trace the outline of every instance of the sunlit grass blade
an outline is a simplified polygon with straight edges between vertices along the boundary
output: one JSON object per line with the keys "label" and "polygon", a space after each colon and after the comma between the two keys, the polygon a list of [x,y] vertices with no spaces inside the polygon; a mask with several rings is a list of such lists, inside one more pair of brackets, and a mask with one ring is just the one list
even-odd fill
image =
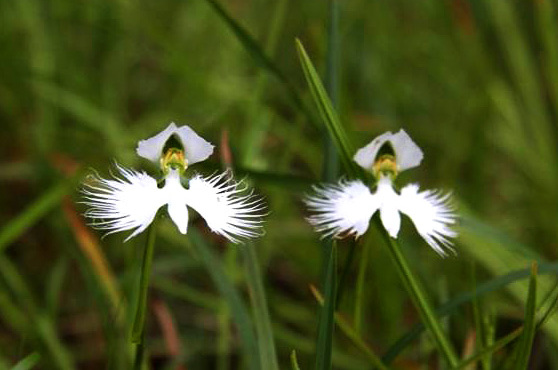
{"label": "sunlit grass blade", "polygon": [[278,370],[279,368],[268,308],[268,304],[265,293],[262,281],[262,277],[254,245],[253,243],[248,243],[241,247],[245,259],[246,269],[246,277],[247,283],[250,289],[250,294],[254,315],[254,319],[260,351],[260,363],[262,369]]}
{"label": "sunlit grass blade", "polygon": [[140,274],[139,289],[137,299],[134,310],[135,313],[131,337],[131,342],[135,344],[143,344],[144,334],[145,320],[147,309],[148,290],[149,286],[155,243],[157,219],[157,215],[151,224],[148,228],[147,238],[141,265]]}
{"label": "sunlit grass blade", "polygon": [[315,368],[318,370],[326,370],[331,369],[331,361],[333,340],[334,324],[334,318],[337,286],[337,276],[336,272],[337,266],[337,257],[336,242],[333,242],[331,247],[326,266],[325,280],[323,285],[325,295],[324,304],[320,311],[319,318],[318,331],[316,345],[316,357]]}
{"label": "sunlit grass blade", "polygon": [[316,70],[306,52],[301,42],[297,38],[296,45],[300,61],[305,77],[310,89],[321,118],[327,129],[336,147],[345,171],[352,177],[357,177],[360,173],[360,171],[352,160],[354,150],[346,134],[345,130],[342,126]]}
{"label": "sunlit grass blade", "polygon": [[16,364],[12,369],[13,370],[28,370],[32,369],[37,365],[41,358],[40,354],[35,352],[27,356]]}
{"label": "sunlit grass blade", "polygon": [[517,369],[527,369],[528,365],[536,329],[536,323],[535,325],[536,315],[537,279],[537,265],[535,261],[531,268],[531,274],[529,282],[529,287],[527,300],[524,319],[524,329],[516,348],[514,363]]}
{"label": "sunlit grass blade", "polygon": [[[373,365],[379,369],[388,369],[382,362],[382,361],[376,354],[361,337],[359,333],[347,322],[343,316],[336,312],[334,315],[334,319],[336,324],[345,335],[352,341],[354,345],[362,351]],[[310,286],[311,291],[314,296],[320,305],[323,307],[324,303],[324,299],[320,292],[312,286]]]}
{"label": "sunlit grass blade", "polygon": [[228,304],[232,318],[238,330],[247,363],[249,369],[259,369],[259,365],[260,358],[257,343],[251,318],[241,296],[230,279],[225,272],[222,263],[218,258],[211,250],[209,246],[193,227],[188,232],[188,237],[190,244],[201,258],[206,267],[207,271],[223,298]]}
{"label": "sunlit grass blade", "polygon": [[297,351],[293,350],[291,352],[290,358],[291,362],[291,366],[292,370],[300,370],[300,367],[298,363],[296,352]]}
{"label": "sunlit grass blade", "polygon": [[438,350],[444,357],[447,363],[453,367],[457,365],[458,359],[454,349],[449,340],[443,331],[436,315],[419,284],[418,280],[415,278],[407,263],[405,258],[401,252],[397,241],[384,232],[384,235],[391,255],[397,267],[398,272],[404,284],[404,285],[421,317],[422,321],[428,329]]}
{"label": "sunlit grass blade", "polygon": [[35,200],[23,211],[0,229],[0,251],[4,250],[7,246],[13,242],[18,238],[39,220],[60,203],[61,199],[70,192],[78,175],[66,179],[51,187]]}

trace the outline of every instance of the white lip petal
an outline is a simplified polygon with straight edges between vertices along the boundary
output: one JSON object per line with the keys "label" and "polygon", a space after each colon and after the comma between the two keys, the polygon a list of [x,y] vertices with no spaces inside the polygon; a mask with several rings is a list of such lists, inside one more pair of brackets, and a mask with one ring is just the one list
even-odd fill
{"label": "white lip petal", "polygon": [[166,202],[164,193],[157,186],[157,181],[143,172],[138,172],[116,165],[120,178],[116,176],[112,179],[95,178],[95,184],[86,184],[82,191],[84,195],[84,203],[90,207],[84,215],[95,220],[92,226],[103,230],[108,230],[108,234],[116,232],[134,229],[133,233],[126,238],[126,241],[145,230],[153,220],[159,208]]}
{"label": "white lip petal", "polygon": [[360,166],[370,171],[372,168],[379,150],[387,141],[391,142],[395,153],[398,171],[403,171],[407,169],[415,167],[419,165],[423,158],[423,152],[413,141],[405,131],[402,129],[398,132],[393,134],[389,131],[375,138],[367,145],[357,151],[353,158]]}
{"label": "white lip petal", "polygon": [[178,136],[184,148],[185,153],[185,157],[188,161],[188,165],[205,160],[213,153],[214,146],[198,135],[188,126],[177,127],[175,123],[171,123],[166,129],[154,136],[148,139],[139,141],[136,150],[138,155],[155,163],[158,163],[163,153],[164,146],[168,139],[174,134]]}
{"label": "white lip petal", "polygon": [[167,207],[168,213],[170,217],[177,227],[182,234],[186,234],[188,226],[188,211],[186,206],[183,202],[177,201],[169,201]]}
{"label": "white lip petal", "polygon": [[380,209],[380,218],[384,227],[388,232],[392,238],[396,238],[400,229],[401,219],[399,213],[399,205],[400,201],[399,196],[394,190],[390,179],[383,177],[378,183],[376,195],[381,202]]}
{"label": "white lip petal", "polygon": [[264,215],[265,207],[261,199],[250,194],[242,195],[245,190],[232,180],[228,172],[206,178],[197,175],[189,181],[189,187],[185,192],[184,199],[186,204],[198,212],[205,220],[212,231],[225,237],[236,244],[243,238],[249,238],[258,236],[262,234],[261,219]]}
{"label": "white lip petal", "polygon": [[307,219],[315,228],[319,232],[323,232],[323,236],[332,236],[337,237],[354,234],[358,237],[366,232],[370,219],[379,206],[379,201],[378,197],[372,194],[367,186],[358,181],[342,181],[335,185],[330,185],[314,188],[316,194],[306,197],[305,202],[311,211],[318,213],[311,216]]}
{"label": "white lip petal", "polygon": [[456,222],[456,216],[453,208],[450,204],[451,194],[442,194],[438,191],[433,191],[429,190],[420,192],[417,184],[411,184],[402,189],[400,197],[400,211],[404,213],[410,217],[419,233],[425,240],[436,252],[442,256],[446,256],[446,249],[454,252],[453,248],[453,244],[450,239],[456,237],[458,234],[449,227]]}

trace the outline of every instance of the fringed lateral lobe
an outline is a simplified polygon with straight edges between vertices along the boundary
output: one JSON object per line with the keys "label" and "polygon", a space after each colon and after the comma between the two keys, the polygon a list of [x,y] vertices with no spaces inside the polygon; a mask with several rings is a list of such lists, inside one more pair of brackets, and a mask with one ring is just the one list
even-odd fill
{"label": "fringed lateral lobe", "polygon": [[455,208],[451,206],[451,194],[443,194],[442,192],[429,190],[420,193],[418,185],[412,184],[403,188],[401,194],[397,194],[388,178],[381,178],[377,185],[376,191],[372,193],[369,188],[360,181],[341,181],[337,184],[314,187],[315,194],[305,198],[305,202],[314,215],[308,217],[308,221],[325,237],[331,236],[340,237],[354,234],[357,238],[366,232],[371,218],[376,211],[380,210],[380,218],[383,225],[391,237],[396,238],[398,234],[401,222],[399,212],[406,214],[414,224],[418,232],[431,247],[440,255],[445,256],[447,250],[454,252],[451,239],[458,235],[449,227],[456,222]]}
{"label": "fringed lateral lobe", "polygon": [[240,238],[249,238],[261,236],[263,232],[261,219],[265,214],[266,208],[262,198],[254,195],[252,191],[242,196],[248,190],[246,186],[242,187],[234,181],[228,172],[204,178],[198,175],[190,180],[186,200],[187,204],[198,212],[206,221],[212,231],[225,237],[232,242],[238,243]]}
{"label": "fringed lateral lobe", "polygon": [[188,223],[188,206],[196,210],[206,221],[212,231],[225,237],[232,242],[238,243],[240,239],[255,237],[262,234],[262,218],[264,215],[265,207],[262,199],[251,194],[242,195],[246,189],[239,186],[227,172],[205,178],[197,175],[189,181],[189,188],[185,189],[182,185],[177,171],[171,171],[167,176],[163,187],[159,188],[155,179],[142,172],[130,170],[117,165],[118,176],[113,176],[114,179],[105,179],[95,176],[95,184],[86,184],[82,190],[84,197],[84,203],[90,207],[84,215],[95,220],[92,226],[107,231],[107,235],[119,231],[134,230],[127,240],[144,231],[153,220],[159,208],[166,204],[169,215],[181,233],[186,234]]}

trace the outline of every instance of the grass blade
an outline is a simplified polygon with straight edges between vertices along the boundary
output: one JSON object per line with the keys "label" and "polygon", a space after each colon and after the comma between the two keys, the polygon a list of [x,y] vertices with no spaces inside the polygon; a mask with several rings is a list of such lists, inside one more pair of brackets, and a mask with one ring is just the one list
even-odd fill
{"label": "grass blade", "polygon": [[39,361],[41,357],[39,353],[34,352],[27,356],[16,364],[12,369],[13,370],[29,370],[35,367]]}
{"label": "grass blade", "polygon": [[324,370],[331,369],[333,332],[334,330],[334,318],[336,294],[336,279],[337,257],[336,243],[334,241],[330,250],[324,284],[325,299],[324,304],[320,311],[316,351],[316,364],[315,368],[318,370]]}
{"label": "grass blade", "polygon": [[524,322],[524,330],[519,341],[516,354],[515,365],[519,369],[527,369],[528,367],[532,346],[536,329],[536,301],[537,279],[537,263],[533,262],[531,269],[531,274],[529,282],[529,287]]}
{"label": "grass blade", "polygon": [[318,74],[306,52],[301,42],[297,38],[296,45],[301,65],[307,82],[311,91],[315,103],[318,109],[320,116],[328,131],[336,147],[345,171],[352,177],[357,177],[361,172],[352,159],[354,150],[338,117]]}
{"label": "grass blade", "polygon": [[271,324],[268,310],[268,306],[262,281],[260,269],[255,249],[253,244],[249,243],[241,248],[244,255],[246,266],[246,276],[248,285],[250,289],[250,297],[251,297],[257,335],[260,346],[260,362],[262,369],[278,370],[279,368]]}
{"label": "grass blade", "polygon": [[291,364],[292,370],[300,370],[300,367],[297,360],[296,351],[294,350],[292,350],[290,357],[291,361]]}

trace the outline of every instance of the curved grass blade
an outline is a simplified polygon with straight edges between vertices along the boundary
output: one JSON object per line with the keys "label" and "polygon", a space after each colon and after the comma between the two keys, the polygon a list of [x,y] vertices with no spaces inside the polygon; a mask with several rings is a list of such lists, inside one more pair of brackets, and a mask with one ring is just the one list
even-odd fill
{"label": "curved grass blade", "polygon": [[292,350],[290,357],[292,370],[300,370],[300,367],[297,360],[296,351],[294,350]]}
{"label": "curved grass blade", "polygon": [[229,14],[216,0],[206,0],[207,2],[230,29],[247,51],[257,63],[274,76],[284,85],[288,93],[294,104],[306,114],[312,123],[315,122],[308,108],[307,108],[299,94],[293,85],[287,77],[268,56],[256,40],[233,18]]}

